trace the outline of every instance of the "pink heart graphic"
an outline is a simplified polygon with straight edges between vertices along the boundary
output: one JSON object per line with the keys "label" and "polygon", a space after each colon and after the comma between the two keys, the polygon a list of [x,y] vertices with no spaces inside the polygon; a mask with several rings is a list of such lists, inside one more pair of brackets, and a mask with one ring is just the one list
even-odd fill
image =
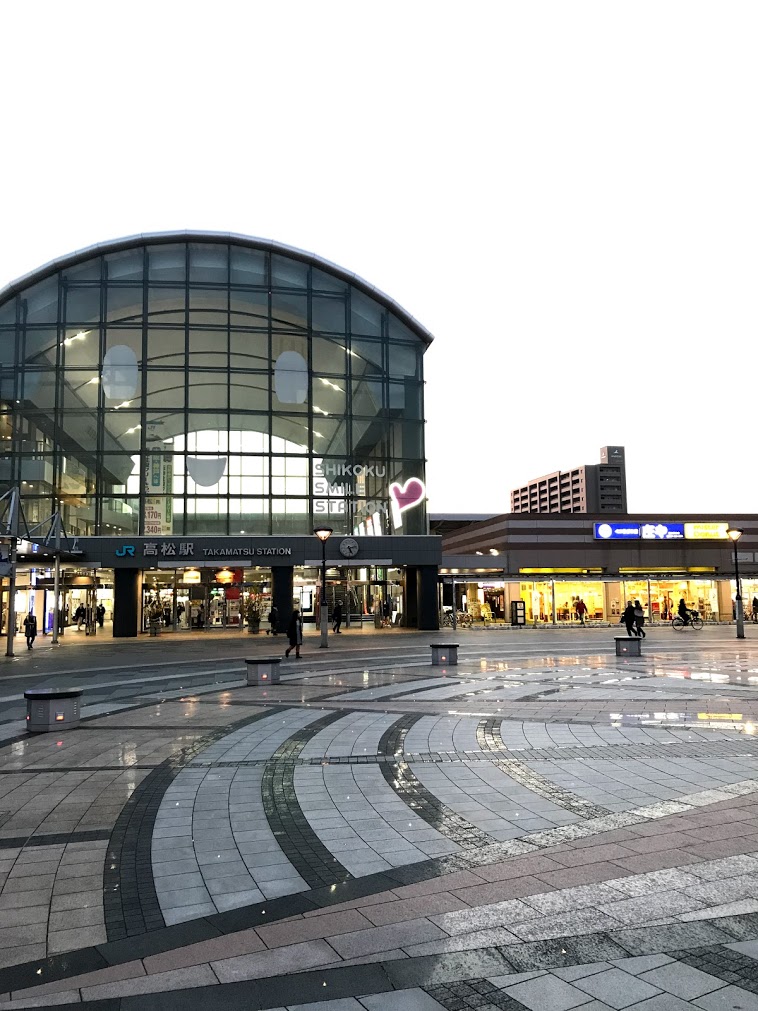
{"label": "pink heart graphic", "polygon": [[425,487],[422,481],[417,478],[410,478],[403,484],[396,482],[391,483],[389,487],[389,495],[395,502],[399,511],[401,513],[423,501],[426,494]]}

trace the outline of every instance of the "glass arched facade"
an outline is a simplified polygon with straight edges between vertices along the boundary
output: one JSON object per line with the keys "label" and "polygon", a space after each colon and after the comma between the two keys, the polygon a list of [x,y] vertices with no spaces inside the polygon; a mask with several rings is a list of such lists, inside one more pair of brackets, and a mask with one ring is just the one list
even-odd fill
{"label": "glass arched facade", "polygon": [[183,234],[139,238],[97,247],[49,265],[0,294],[0,490],[20,486],[27,524],[39,523],[60,507],[67,532],[80,535],[307,534],[321,521],[346,534],[427,533],[424,491],[423,353],[432,337],[397,305],[355,277],[311,255],[270,243],[230,235]]}

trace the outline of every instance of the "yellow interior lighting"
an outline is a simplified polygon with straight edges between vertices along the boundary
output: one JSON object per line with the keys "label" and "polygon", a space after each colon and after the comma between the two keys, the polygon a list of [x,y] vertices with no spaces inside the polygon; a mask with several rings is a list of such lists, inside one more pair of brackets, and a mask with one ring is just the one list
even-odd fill
{"label": "yellow interior lighting", "polygon": [[674,576],[684,573],[716,573],[716,568],[711,566],[693,567],[680,567],[674,568],[670,566],[641,566],[635,567],[618,567],[619,574],[632,573],[639,573],[643,574],[652,573],[667,573]]}
{"label": "yellow interior lighting", "polygon": [[602,574],[604,570],[601,567],[595,568],[557,567],[549,568],[519,568],[519,574]]}

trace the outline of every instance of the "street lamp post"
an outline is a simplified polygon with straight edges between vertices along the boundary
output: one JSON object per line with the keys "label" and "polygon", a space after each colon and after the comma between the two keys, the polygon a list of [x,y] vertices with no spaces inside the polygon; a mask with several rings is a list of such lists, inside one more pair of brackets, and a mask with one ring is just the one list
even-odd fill
{"label": "street lamp post", "polygon": [[738,550],[738,542],[744,531],[730,528],[727,532],[734,545],[734,558],[736,589],[735,606],[736,630],[736,637],[739,639],[745,639],[744,626],[744,619],[743,604],[739,571]]}
{"label": "street lamp post", "polygon": [[333,532],[332,528],[322,526],[314,529],[314,535],[320,540],[322,549],[321,584],[320,623],[321,637],[320,648],[328,648],[328,609],[326,597],[326,543]]}

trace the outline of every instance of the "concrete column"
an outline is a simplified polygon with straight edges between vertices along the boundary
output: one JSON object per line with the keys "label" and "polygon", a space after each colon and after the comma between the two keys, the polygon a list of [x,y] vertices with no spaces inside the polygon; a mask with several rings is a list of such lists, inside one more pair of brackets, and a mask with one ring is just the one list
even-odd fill
{"label": "concrete column", "polygon": [[139,631],[142,585],[142,573],[140,569],[126,568],[114,568],[114,596],[113,637],[136,637]]}
{"label": "concrete column", "polygon": [[292,566],[272,566],[272,603],[277,608],[279,616],[279,626],[277,631],[286,631],[293,611],[293,578],[294,570]]}
{"label": "concrete column", "polygon": [[419,630],[438,630],[439,622],[437,602],[437,566],[431,565],[423,565],[417,567],[417,590],[418,626]]}

